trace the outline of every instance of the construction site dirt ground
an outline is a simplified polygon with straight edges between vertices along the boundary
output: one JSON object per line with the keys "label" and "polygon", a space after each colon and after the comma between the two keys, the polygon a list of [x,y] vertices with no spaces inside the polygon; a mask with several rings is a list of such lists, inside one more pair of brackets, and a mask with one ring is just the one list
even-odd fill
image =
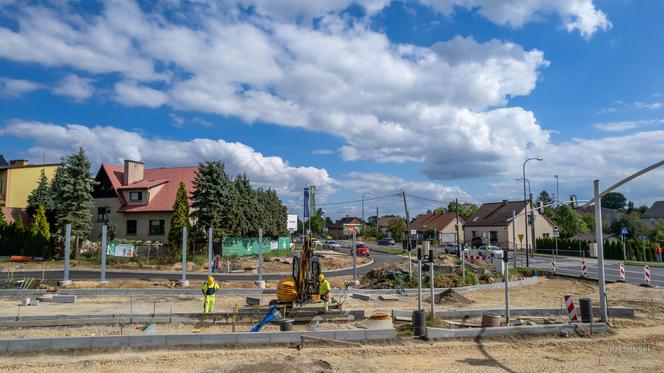
{"label": "construction site dirt ground", "polygon": [[[588,370],[661,372],[664,365],[664,291],[617,283],[607,285],[608,305],[633,307],[636,311],[635,319],[619,318],[610,320],[614,327],[593,339],[573,335],[569,338],[550,335],[526,337],[522,336],[441,341],[420,341],[404,336],[393,342],[371,344],[350,348],[326,347],[306,347],[299,351],[293,347],[277,346],[230,348],[125,349],[121,350],[12,354],[0,355],[0,371],[47,371],[172,372],[186,370],[200,372],[273,372],[349,371],[360,372],[394,370],[405,371],[514,371],[518,372]],[[21,315],[37,314],[129,313],[130,307],[138,313],[168,312],[171,306],[174,312],[199,312],[203,301],[197,298],[165,298],[135,297],[130,301],[124,297],[79,298],[76,304],[43,304],[36,307],[21,307]],[[588,296],[597,305],[597,283],[563,278],[542,278],[536,285],[511,288],[510,295],[511,307],[542,307],[561,308],[563,294],[572,294],[577,301]],[[117,332],[117,327],[102,327],[74,328],[59,327],[55,328],[13,328],[0,331],[0,339],[42,335],[87,335],[97,333]],[[504,308],[504,293],[502,288],[465,293],[471,304],[438,304],[436,310]],[[351,298],[344,304],[344,309],[363,309],[369,314],[380,311],[388,312],[393,309],[414,310],[418,300],[412,295],[395,302],[367,301]],[[157,327],[160,332],[219,332],[228,326],[161,324]],[[233,304],[244,304],[244,297],[220,296],[217,301],[217,311],[231,311]],[[0,316],[15,316],[18,302],[4,299],[0,303]],[[321,325],[321,329],[353,327],[348,322],[335,325]]]}

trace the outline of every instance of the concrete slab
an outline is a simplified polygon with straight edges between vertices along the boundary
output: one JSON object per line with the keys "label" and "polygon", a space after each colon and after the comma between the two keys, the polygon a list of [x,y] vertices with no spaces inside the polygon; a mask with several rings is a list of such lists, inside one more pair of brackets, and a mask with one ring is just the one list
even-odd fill
{"label": "concrete slab", "polygon": [[232,333],[218,333],[214,334],[201,334],[202,340],[202,345],[235,345],[237,342],[237,335]]}
{"label": "concrete slab", "polygon": [[111,348],[126,347],[130,346],[130,336],[91,336],[91,348]]}
{"label": "concrete slab", "polygon": [[166,345],[166,335],[131,335],[130,338],[130,346],[134,347],[151,346],[162,346]]}
{"label": "concrete slab", "polygon": [[[518,326],[512,327],[479,328],[457,329],[427,328],[427,338],[432,339],[459,338],[468,337],[497,336],[527,334],[545,334],[558,332],[562,330],[570,331],[574,330],[574,324],[557,324],[553,325]],[[608,326],[602,323],[592,324],[592,330],[595,332],[608,330]],[[591,323],[579,323],[579,325],[588,330],[591,330]]]}
{"label": "concrete slab", "polygon": [[202,344],[202,338],[200,334],[177,334],[173,335],[166,335],[166,344],[171,346],[184,345],[193,345],[197,346]]}
{"label": "concrete slab", "polygon": [[266,304],[266,302],[260,298],[252,297],[246,297],[246,304],[250,306],[261,306],[265,304]]}
{"label": "concrete slab", "polygon": [[[270,333],[270,343],[298,343],[302,335],[306,335],[305,332],[290,331],[288,332],[276,332]],[[332,332],[332,338],[334,335]]]}
{"label": "concrete slab", "polygon": [[334,330],[335,338],[336,339],[350,341],[363,341],[367,339],[367,330],[339,330],[335,331]]}
{"label": "concrete slab", "polygon": [[5,340],[0,340],[0,352],[7,352],[8,350],[9,341]]}
{"label": "concrete slab", "polygon": [[65,295],[57,294],[52,297],[52,301],[55,303],[75,303],[77,299],[77,295]]}
{"label": "concrete slab", "polygon": [[396,330],[392,328],[393,329],[377,329],[379,330],[373,329],[366,330],[367,340],[390,340],[396,338]]}
{"label": "concrete slab", "polygon": [[373,298],[373,296],[368,294],[358,293],[352,293],[351,297],[354,298],[364,300],[372,300]]}
{"label": "concrete slab", "polygon": [[258,332],[256,333],[247,332],[243,333],[237,333],[237,345],[250,344],[270,344],[270,333],[262,333]]}
{"label": "concrete slab", "polygon": [[[445,318],[478,317],[485,313],[492,313],[500,315],[504,315],[504,308],[500,309],[483,309],[469,310],[447,311],[442,311],[436,312],[436,317]],[[510,316],[539,316],[562,315],[566,315],[566,310],[559,308],[510,308]],[[634,309],[625,307],[609,307],[608,312],[610,316],[619,317],[634,317]],[[405,316],[406,311],[393,311],[393,316]],[[594,306],[593,311],[594,314],[599,314],[599,308]]]}
{"label": "concrete slab", "polygon": [[61,338],[52,338],[51,340],[50,349],[91,349],[91,337],[63,337]]}
{"label": "concrete slab", "polygon": [[34,351],[38,351],[49,350],[51,342],[51,338],[41,338],[39,339],[22,339],[10,340],[7,348],[8,352]]}

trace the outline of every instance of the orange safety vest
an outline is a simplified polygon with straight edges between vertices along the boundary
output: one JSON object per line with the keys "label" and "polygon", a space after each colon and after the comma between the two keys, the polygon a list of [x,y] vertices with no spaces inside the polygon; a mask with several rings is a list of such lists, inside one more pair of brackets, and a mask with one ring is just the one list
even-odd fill
{"label": "orange safety vest", "polygon": [[659,246],[656,247],[656,252],[657,254],[661,254],[662,252],[662,248]]}

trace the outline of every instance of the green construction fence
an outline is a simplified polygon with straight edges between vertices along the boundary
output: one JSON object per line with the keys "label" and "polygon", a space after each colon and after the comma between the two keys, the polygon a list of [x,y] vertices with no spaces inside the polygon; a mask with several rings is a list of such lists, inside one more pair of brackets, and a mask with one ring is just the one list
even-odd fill
{"label": "green construction fence", "polygon": [[[259,254],[259,242],[258,238],[248,238],[224,237],[222,241],[222,252],[224,256],[231,255],[247,256]],[[264,237],[263,240],[262,250],[263,254],[277,251],[290,250],[291,238],[289,237],[280,237],[276,240]]]}

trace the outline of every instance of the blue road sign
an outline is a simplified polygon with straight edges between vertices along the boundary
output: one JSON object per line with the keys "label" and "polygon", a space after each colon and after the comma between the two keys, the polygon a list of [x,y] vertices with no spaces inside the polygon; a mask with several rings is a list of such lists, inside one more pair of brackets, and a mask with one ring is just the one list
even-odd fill
{"label": "blue road sign", "polygon": [[621,236],[625,236],[628,235],[628,229],[626,227],[622,227],[621,230]]}

